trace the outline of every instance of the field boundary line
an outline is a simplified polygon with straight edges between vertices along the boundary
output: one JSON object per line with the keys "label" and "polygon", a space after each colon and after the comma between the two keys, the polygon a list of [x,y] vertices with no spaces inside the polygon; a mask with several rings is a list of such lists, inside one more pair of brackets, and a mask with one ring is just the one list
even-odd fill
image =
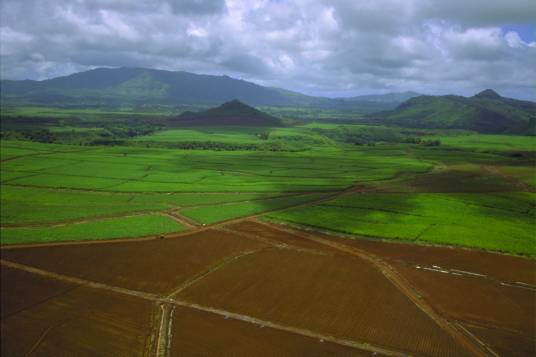
{"label": "field boundary line", "polygon": [[82,218],[79,218],[61,221],[46,222],[38,223],[30,223],[0,224],[0,227],[5,228],[26,228],[55,227],[59,227],[78,224],[89,223],[97,221],[102,221],[117,218],[124,218],[135,217],[145,215],[153,215],[162,214],[164,211],[152,210],[145,211],[139,211],[135,212],[119,213],[115,214],[94,216]]}
{"label": "field boundary line", "polygon": [[409,353],[387,348],[382,346],[378,346],[367,342],[360,342],[336,337],[319,333],[309,330],[280,324],[260,319],[246,315],[236,313],[211,307],[207,307],[182,300],[173,299],[172,303],[178,306],[189,308],[218,315],[225,318],[229,318],[256,325],[263,327],[267,327],[285,332],[299,335],[344,346],[367,351],[384,355],[397,357],[408,356]]}
{"label": "field boundary line", "polygon": [[433,308],[423,301],[421,297],[409,282],[402,276],[389,264],[376,256],[353,247],[348,246],[342,243],[333,242],[313,235],[307,232],[302,232],[289,228],[266,222],[256,221],[261,224],[285,232],[294,234],[339,250],[345,253],[359,257],[367,261],[377,268],[391,283],[441,328],[469,351],[478,356],[486,356],[480,346],[475,346],[474,340],[469,339],[467,335],[461,332],[448,320],[435,311]]}
{"label": "field boundary line", "polygon": [[9,268],[20,270],[47,278],[50,278],[62,281],[97,289],[106,290],[147,300],[154,301],[163,301],[167,300],[155,294],[141,291],[133,290],[116,286],[106,284],[56,273],[38,268],[1,259],[0,260],[0,264]]}
{"label": "field boundary line", "polygon": [[155,356],[158,357],[167,357],[170,345],[170,334],[172,319],[172,314],[175,307],[167,303],[161,303],[159,306],[161,310],[161,318],[158,331],[158,339],[157,337]]}
{"label": "field boundary line", "polygon": [[54,329],[59,327],[67,323],[69,321],[68,320],[49,326],[41,335],[38,339],[32,346],[30,350],[23,357],[27,357],[31,355],[39,346],[43,341],[46,336]]}
{"label": "field boundary line", "polygon": [[281,194],[270,196],[258,198],[243,199],[234,201],[219,202],[202,204],[188,205],[180,206],[179,210],[180,209],[187,209],[200,208],[211,207],[216,205],[221,206],[233,205],[233,204],[254,202],[268,200],[273,199],[293,197],[303,196],[311,194],[316,194],[325,193],[322,191],[313,191],[311,192],[299,193]]}
{"label": "field boundary line", "polygon": [[291,244],[283,243],[267,238],[261,236],[253,233],[245,232],[240,231],[224,227],[219,227],[214,229],[220,231],[221,231],[244,237],[250,239],[268,244],[279,249],[285,249],[292,250],[305,253],[321,255],[328,255],[328,253],[310,248],[302,248],[295,246]]}
{"label": "field boundary line", "polygon": [[500,357],[501,356],[497,353],[489,346],[471,332],[460,323],[456,321],[455,325],[465,333],[472,338],[487,351],[487,352],[496,357]]}
{"label": "field boundary line", "polygon": [[31,309],[49,301],[68,293],[78,287],[77,285],[72,285],[74,286],[70,286],[64,290],[61,291],[46,298],[29,305],[5,315],[1,318],[4,320],[7,319],[12,316],[22,312],[26,310]]}
{"label": "field boundary line", "polygon": [[520,189],[525,192],[535,192],[535,189],[529,184],[520,180],[519,180],[513,176],[505,173],[500,170],[496,165],[482,165],[482,168],[489,173],[497,175],[505,179],[513,184]]}
{"label": "field boundary line", "polygon": [[[15,160],[27,157],[31,157],[45,155],[55,154],[76,153],[87,151],[90,151],[100,149],[98,148],[84,148],[86,149],[81,149],[69,151],[47,151],[36,153],[25,155],[20,155],[0,160],[0,162],[6,162]],[[16,147],[11,147],[14,148],[18,148]]]}
{"label": "field boundary line", "polygon": [[180,286],[173,290],[170,294],[166,295],[166,298],[172,298],[186,289],[205,278],[205,277],[229,264],[234,262],[246,256],[254,254],[266,249],[265,247],[259,249],[242,251],[237,254],[235,254],[225,257],[216,263],[200,272],[181,284]]}
{"label": "field boundary line", "polygon": [[435,223],[431,223],[415,236],[415,238],[411,239],[414,241],[419,240],[421,237],[432,229],[436,227],[438,225]]}
{"label": "field boundary line", "polygon": [[[26,188],[24,187],[36,188],[45,190],[58,191],[78,192],[79,191],[105,195],[171,195],[192,194],[215,195],[227,194],[230,195],[262,194],[281,193],[283,194],[279,196],[272,196],[263,199],[275,198],[290,195],[301,195],[321,193],[330,193],[339,192],[341,191],[336,189],[316,190],[290,191],[231,191],[180,191],[115,191],[87,188],[60,187],[36,185],[6,183],[12,179],[1,183],[2,185]],[[4,171],[17,172],[21,172],[14,170],[6,170]],[[233,201],[228,203],[239,202],[237,201]],[[186,206],[190,208],[194,206]]]}
{"label": "field boundary line", "polygon": [[202,226],[202,224],[180,213],[180,208],[176,208],[169,210],[160,212],[161,215],[166,216],[185,226],[190,229],[198,228],[198,227]]}

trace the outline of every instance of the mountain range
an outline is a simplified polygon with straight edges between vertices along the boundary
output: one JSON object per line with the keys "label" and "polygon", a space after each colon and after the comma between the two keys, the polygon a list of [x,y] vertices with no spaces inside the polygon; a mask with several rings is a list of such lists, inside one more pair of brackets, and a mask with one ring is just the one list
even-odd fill
{"label": "mountain range", "polygon": [[237,98],[242,102],[232,102],[221,107],[198,113],[189,112],[176,120],[185,122],[194,120],[198,123],[210,122],[219,116],[218,122],[222,122],[221,113],[226,112],[225,120],[236,121],[245,124],[244,115],[228,116],[230,112],[247,114],[252,118],[263,118],[276,124],[276,118],[260,112],[251,112],[255,108],[245,109],[243,103],[253,106],[267,106],[349,110],[354,114],[367,114],[359,120],[365,123],[393,125],[412,128],[463,129],[487,133],[536,134],[536,103],[503,97],[491,89],[485,90],[471,97],[451,95],[438,96],[422,95],[414,92],[392,93],[380,95],[369,95],[346,98],[331,98],[310,96],[284,89],[263,86],[250,82],[225,76],[204,75],[178,71],[169,71],[141,68],[100,68],[42,81],[24,80],[0,80],[0,99],[2,105],[34,105],[83,108],[92,107],[159,106],[175,106],[186,105],[217,106]]}
{"label": "mountain range", "polygon": [[237,98],[250,105],[259,106],[275,106],[338,109],[351,109],[364,113],[392,109],[404,101],[419,94],[414,92],[394,93],[383,95],[374,95],[345,98],[331,98],[310,96],[280,88],[266,87],[250,82],[225,76],[204,75],[180,71],[170,71],[142,68],[98,68],[92,70],[41,81],[27,80],[4,80],[0,82],[2,103],[13,104],[67,106],[75,107],[92,106],[164,105],[218,105]]}

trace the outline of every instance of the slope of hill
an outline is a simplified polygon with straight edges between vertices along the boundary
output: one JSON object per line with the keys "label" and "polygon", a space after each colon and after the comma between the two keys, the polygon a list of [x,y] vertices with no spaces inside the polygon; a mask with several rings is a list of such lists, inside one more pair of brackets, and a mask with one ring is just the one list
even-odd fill
{"label": "slope of hill", "polygon": [[196,126],[223,126],[227,125],[250,126],[263,126],[270,127],[281,126],[282,123],[280,119],[267,114],[243,103],[236,99],[214,108],[199,112],[184,112],[176,119],[170,122],[174,124],[178,124]]}
{"label": "slope of hill", "polygon": [[368,115],[368,121],[377,123],[392,124],[405,127],[418,128],[436,128],[465,129],[485,133],[505,133],[534,135],[536,122],[536,103],[501,97],[498,93],[489,89],[470,97],[466,97],[450,95],[444,96],[420,96],[412,98],[401,104],[394,110],[372,114]]}
{"label": "slope of hill", "polygon": [[88,106],[168,105],[200,104],[207,105],[216,105],[237,98],[251,105],[260,106],[279,106],[358,110],[362,113],[393,109],[404,100],[397,94],[389,94],[369,97],[339,98],[330,98],[310,96],[278,88],[266,87],[242,80],[236,79],[226,76],[202,75],[179,71],[169,71],[141,68],[100,68],[42,81],[20,80],[1,80],[1,103],[14,104],[81,107]]}

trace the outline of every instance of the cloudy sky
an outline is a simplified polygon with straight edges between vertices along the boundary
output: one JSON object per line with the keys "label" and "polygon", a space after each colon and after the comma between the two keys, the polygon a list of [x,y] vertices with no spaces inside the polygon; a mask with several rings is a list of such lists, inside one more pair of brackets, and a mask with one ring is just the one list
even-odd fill
{"label": "cloudy sky", "polygon": [[342,96],[412,90],[432,94],[452,93],[469,95],[486,88],[493,88],[503,95],[536,100],[536,17],[536,1],[529,0],[169,0],[1,0],[0,45],[1,77],[12,79],[44,79],[102,66],[136,66],[214,74],[225,74],[265,85],[281,87],[315,95]]}

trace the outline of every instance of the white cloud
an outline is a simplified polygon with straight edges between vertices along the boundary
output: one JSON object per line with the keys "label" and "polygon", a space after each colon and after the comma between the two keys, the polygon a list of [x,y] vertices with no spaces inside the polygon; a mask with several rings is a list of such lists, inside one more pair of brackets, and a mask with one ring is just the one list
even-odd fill
{"label": "white cloud", "polygon": [[411,90],[434,93],[447,92],[468,94],[489,87],[527,97],[534,95],[536,43],[523,41],[517,32],[510,31],[505,33],[502,28],[507,25],[532,23],[536,4],[533,0],[379,0],[371,1],[335,0],[264,0],[252,1],[230,0],[158,0],[145,2],[120,0],[50,0],[45,3],[38,0],[2,0],[1,5],[0,49],[2,78],[44,78],[100,66],[143,66],[203,73],[228,74],[270,85],[279,86],[315,94],[348,95],[382,91]]}

